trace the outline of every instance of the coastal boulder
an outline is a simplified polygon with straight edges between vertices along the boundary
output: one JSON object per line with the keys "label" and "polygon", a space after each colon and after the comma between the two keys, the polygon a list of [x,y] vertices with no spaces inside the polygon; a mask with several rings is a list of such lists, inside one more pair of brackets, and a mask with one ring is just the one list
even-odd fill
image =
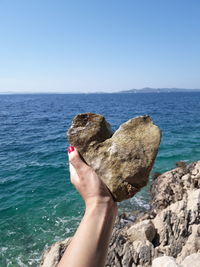
{"label": "coastal boulder", "polygon": [[151,242],[154,238],[156,233],[155,227],[154,226],[150,220],[145,220],[143,221],[142,221],[132,225],[127,231],[127,234],[132,243],[133,242],[137,240],[147,240]]}
{"label": "coastal boulder", "polygon": [[163,257],[159,257],[153,260],[152,265],[152,267],[179,267],[179,265],[177,265],[174,258],[169,256],[161,256]]}
{"label": "coastal boulder", "polygon": [[193,254],[192,254],[186,257],[182,263],[181,267],[186,267],[190,266],[195,267],[199,267],[200,265],[200,253],[195,253]]}
{"label": "coastal boulder", "polygon": [[130,198],[138,192],[143,187],[147,184],[149,174],[153,165],[159,147],[161,135],[159,128],[154,124],[149,116],[142,116],[131,119],[121,125],[115,133],[112,132],[111,127],[104,117],[98,114],[90,113],[83,114],[79,114],[73,119],[72,124],[67,134],[69,143],[76,147],[82,157],[88,165],[92,167],[107,186],[111,192],[116,201],[121,201]]}

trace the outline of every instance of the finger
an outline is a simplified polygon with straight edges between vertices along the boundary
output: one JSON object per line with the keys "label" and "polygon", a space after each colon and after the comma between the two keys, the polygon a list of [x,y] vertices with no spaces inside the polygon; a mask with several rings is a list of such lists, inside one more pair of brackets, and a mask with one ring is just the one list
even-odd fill
{"label": "finger", "polygon": [[74,185],[78,183],[80,178],[79,177],[75,169],[72,164],[69,164],[70,178],[71,183]]}
{"label": "finger", "polygon": [[77,173],[75,169],[71,163],[69,163],[69,167],[70,175],[71,177],[76,176],[77,176]]}
{"label": "finger", "polygon": [[81,158],[78,152],[74,147],[70,146],[68,149],[68,155],[70,164],[72,164],[72,165],[76,171],[76,172],[80,178],[83,175],[81,174],[87,171],[89,167]]}

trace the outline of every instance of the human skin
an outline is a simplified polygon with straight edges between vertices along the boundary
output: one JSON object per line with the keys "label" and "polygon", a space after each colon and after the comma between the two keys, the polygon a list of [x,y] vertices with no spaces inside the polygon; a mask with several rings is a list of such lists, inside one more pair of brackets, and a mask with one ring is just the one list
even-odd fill
{"label": "human skin", "polygon": [[57,267],[104,267],[110,239],[117,212],[117,204],[113,199],[109,191],[103,182],[102,182],[93,169],[83,162],[77,150],[73,147],[69,147],[68,152],[70,172],[70,180],[82,197],[85,203],[85,213],[77,230]]}

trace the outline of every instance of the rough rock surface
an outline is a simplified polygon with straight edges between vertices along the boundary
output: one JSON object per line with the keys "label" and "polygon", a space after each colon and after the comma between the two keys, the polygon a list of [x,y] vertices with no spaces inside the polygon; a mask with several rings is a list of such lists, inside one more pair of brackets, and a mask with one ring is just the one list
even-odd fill
{"label": "rough rock surface", "polygon": [[91,113],[78,114],[73,120],[72,125],[68,131],[68,140],[70,144],[76,147],[83,158],[97,173],[107,186],[113,195],[116,201],[121,201],[130,198],[144,186],[147,184],[149,174],[153,165],[158,149],[160,142],[160,129],[154,124],[149,116],[141,116],[130,120],[122,124],[117,131],[113,134],[110,126],[106,121],[104,117],[100,115]]}
{"label": "rough rock surface", "polygon": [[181,267],[199,267],[200,265],[200,253],[195,253],[193,254],[192,254],[186,257],[183,261],[181,265]]}
{"label": "rough rock surface", "polygon": [[[163,267],[164,265],[158,265],[159,261],[173,262],[173,265],[166,265],[167,266],[187,267],[190,266],[200,266],[200,160],[186,166],[182,166],[158,176],[154,181],[151,188],[152,199],[151,204],[151,208],[146,212],[137,214],[133,212],[129,214],[124,213],[117,218],[111,239],[107,258],[106,267],[145,267],[156,266]],[[64,248],[61,242],[57,242],[49,251],[44,254],[41,266],[55,267],[63,254]],[[160,260],[152,261],[160,256]],[[164,256],[174,257],[173,258],[163,257]]]}
{"label": "rough rock surface", "polygon": [[152,265],[152,267],[178,267],[181,265],[177,265],[175,259],[173,257],[165,256],[161,256],[163,257],[159,257],[153,260]]}
{"label": "rough rock surface", "polygon": [[40,263],[40,266],[45,267],[53,267],[57,266],[57,265],[62,257],[66,249],[70,242],[71,238],[68,238],[62,241],[59,241],[54,244],[46,250],[43,252],[42,259]]}

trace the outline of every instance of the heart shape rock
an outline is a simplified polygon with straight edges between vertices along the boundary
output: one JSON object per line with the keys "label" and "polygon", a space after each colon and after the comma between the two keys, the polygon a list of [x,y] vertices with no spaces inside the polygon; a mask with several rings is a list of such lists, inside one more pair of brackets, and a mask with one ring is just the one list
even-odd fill
{"label": "heart shape rock", "polygon": [[87,164],[93,168],[106,185],[114,197],[115,201],[121,201],[130,198],[138,192],[143,187],[147,184],[149,174],[151,170],[158,151],[161,137],[160,129],[154,124],[149,116],[140,116],[129,120],[121,125],[115,133],[113,133],[109,124],[104,117],[98,114],[90,113],[86,113],[84,114],[79,114],[73,119],[72,124],[67,133],[69,143],[77,149]]}

